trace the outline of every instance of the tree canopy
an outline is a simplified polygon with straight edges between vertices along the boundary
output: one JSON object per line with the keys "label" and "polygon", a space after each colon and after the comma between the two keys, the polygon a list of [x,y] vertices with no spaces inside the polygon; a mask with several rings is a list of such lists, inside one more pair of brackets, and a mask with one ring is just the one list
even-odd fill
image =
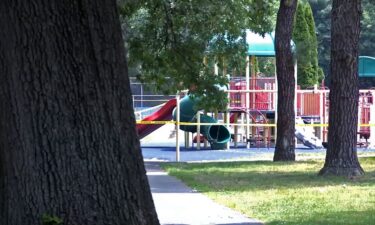
{"label": "tree canopy", "polygon": [[206,108],[223,108],[226,104],[226,94],[218,91],[215,85],[227,85],[227,80],[226,74],[221,73],[213,77],[213,66],[216,62],[221,69],[224,65],[228,68],[227,73],[232,69],[239,68],[246,55],[246,47],[245,38],[238,38],[244,36],[246,29],[263,34],[272,30],[274,26],[275,12],[277,8],[276,1],[262,0],[214,1],[209,0],[175,1],[156,0],[138,2],[130,1],[122,4],[122,14],[125,18],[124,28],[127,32],[127,42],[130,66],[136,67],[136,74],[139,80],[154,84],[158,90],[162,90],[165,93],[174,93],[179,90],[188,89],[193,93],[203,96]]}
{"label": "tree canopy", "polygon": [[[238,42],[234,44],[229,41],[234,41],[243,34],[243,29],[251,29],[256,32],[262,33],[273,30],[275,25],[278,1],[254,0],[226,1],[195,0],[191,1],[167,1],[163,0],[143,1],[121,1],[122,16],[127,18],[124,28],[128,31],[128,38],[130,66],[136,68],[134,73],[141,81],[154,84],[157,89],[169,93],[194,86],[198,94],[203,94],[224,97],[212,88],[214,83],[222,85],[226,83],[225,76],[213,76],[212,64],[216,62],[221,68],[224,64],[229,68],[236,69],[236,73],[243,73],[244,63],[244,42]],[[332,0],[309,0],[307,1],[299,1],[301,5],[297,11],[295,27],[293,38],[301,51],[309,54],[298,54],[299,65],[298,70],[299,77],[298,82],[303,88],[319,82],[323,75],[322,68],[327,78],[329,74],[330,46],[330,15]],[[361,23],[360,55],[375,55],[375,27],[372,20],[375,15],[375,7],[370,0],[363,0],[363,13]],[[260,69],[266,68],[265,72],[274,70],[269,61],[262,59]],[[318,65],[316,65],[315,52],[316,47],[318,51]],[[203,64],[203,57],[208,57],[208,64]],[[213,36],[216,41],[208,53],[208,46],[213,45]],[[312,12],[316,25],[310,16]],[[318,36],[315,42],[314,32]],[[306,32],[296,32],[301,29]],[[307,45],[301,47],[301,43]]]}
{"label": "tree canopy", "polygon": [[[329,79],[329,73],[331,41],[331,19],[332,0],[309,0],[312,7],[313,12],[315,21],[318,40],[319,64],[323,68],[325,76]],[[375,26],[374,22],[375,14],[375,6],[371,0],[362,0],[363,10],[361,21],[361,32],[359,45],[360,49],[360,55],[375,56]]]}
{"label": "tree canopy", "polygon": [[361,23],[361,27],[360,46],[360,54],[363,55],[371,56],[375,56],[375,25],[374,21],[375,17],[375,6],[373,2],[374,1],[367,0],[363,0],[363,11]]}

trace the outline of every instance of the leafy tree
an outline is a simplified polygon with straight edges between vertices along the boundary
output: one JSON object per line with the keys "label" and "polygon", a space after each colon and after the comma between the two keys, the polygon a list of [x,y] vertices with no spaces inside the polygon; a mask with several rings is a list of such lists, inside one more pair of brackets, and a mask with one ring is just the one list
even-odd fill
{"label": "leafy tree", "polygon": [[[323,68],[327,83],[329,83],[330,77],[330,69],[331,35],[331,18],[332,0],[309,0],[312,7],[316,26],[318,41],[319,65]],[[375,6],[372,0],[362,0],[363,8],[363,12],[361,21],[361,25],[360,44],[359,42],[360,50],[360,55],[375,56],[375,27],[373,18],[375,18]]]}
{"label": "leafy tree", "polygon": [[[362,55],[375,57],[375,24],[374,20],[375,16],[375,7],[374,3],[368,0],[363,0],[363,8],[364,8],[362,16],[361,25],[360,48],[360,54]],[[360,89],[369,89],[375,87],[375,79],[372,77],[360,77],[359,82]]]}
{"label": "leafy tree", "polygon": [[[223,108],[226,104],[226,94],[219,91],[214,85],[227,85],[227,79],[226,74],[213,75],[213,66],[216,62],[222,69],[224,64],[230,69],[239,71],[243,70],[246,53],[246,47],[245,38],[238,38],[244,36],[245,28],[261,33],[272,30],[274,21],[273,15],[276,8],[275,1],[262,0],[216,1],[207,0],[177,1],[156,0],[137,3],[125,1],[123,11],[127,22],[124,27],[128,30],[127,44],[129,48],[129,61],[131,65],[138,67],[138,78],[142,81],[155,84],[156,88],[167,93],[174,93],[178,90],[189,89],[193,93],[202,97],[206,109]],[[125,13],[131,10],[131,14]]]}
{"label": "leafy tree", "polygon": [[154,225],[159,224],[153,203],[136,132],[125,54],[116,2],[96,0],[86,1],[77,0],[55,1],[24,1],[2,0],[0,4],[0,141],[0,224],[5,225],[36,224],[93,225],[100,224],[127,225]]}
{"label": "leafy tree", "polygon": [[317,84],[321,82],[324,78],[324,74],[323,69],[319,66],[318,53],[318,42],[316,32],[316,28],[315,21],[313,15],[312,9],[309,3],[307,1],[305,9],[305,14],[307,22],[309,29],[311,45],[310,51],[311,53],[310,58],[311,56],[311,64],[314,70],[314,75],[315,75],[313,80],[316,82],[312,84]]}
{"label": "leafy tree", "polygon": [[375,57],[375,24],[374,20],[375,16],[375,6],[373,1],[369,0],[363,0],[363,11],[361,23],[361,27],[360,46],[360,54],[363,55],[371,56]]}
{"label": "leafy tree", "polygon": [[297,5],[297,0],[281,0],[277,16],[275,39],[276,63],[278,87],[277,128],[277,137],[274,156],[274,161],[295,161],[295,115],[294,108],[295,86],[293,56],[291,42],[293,30],[293,22]]}
{"label": "leafy tree", "polygon": [[331,36],[331,5],[331,0],[309,0],[312,10],[314,17],[317,36],[319,65],[321,66],[325,75],[326,82],[329,82],[329,68],[330,58]]}
{"label": "leafy tree", "polygon": [[319,83],[322,79],[324,75],[322,69],[319,67],[318,62],[317,39],[315,31],[315,24],[310,5],[308,2],[299,1],[297,7],[295,19],[294,23],[293,38],[296,45],[297,51],[298,73],[298,83],[301,87],[305,88]]}
{"label": "leafy tree", "polygon": [[361,8],[361,0],[333,0],[332,9],[332,35],[331,58],[331,79],[329,122],[328,145],[324,167],[320,171],[320,175],[333,175],[356,176],[364,173],[358,161],[356,148],[357,140],[358,112],[358,98],[359,94],[358,83],[358,64]]}

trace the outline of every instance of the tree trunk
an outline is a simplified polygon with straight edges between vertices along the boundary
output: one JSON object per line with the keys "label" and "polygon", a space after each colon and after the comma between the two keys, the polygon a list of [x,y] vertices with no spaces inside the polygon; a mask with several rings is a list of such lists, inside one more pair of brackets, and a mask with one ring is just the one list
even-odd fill
{"label": "tree trunk", "polygon": [[277,137],[274,157],[274,161],[295,161],[295,123],[294,100],[295,93],[294,62],[291,44],[294,16],[296,10],[297,0],[281,0],[277,18],[275,39],[276,61],[278,89],[277,118]]}
{"label": "tree trunk", "polygon": [[64,225],[121,225],[125,224],[136,225],[158,224],[136,132],[124,47],[117,10],[116,1],[81,0],[49,1],[36,0],[32,1],[4,0],[0,2],[0,176],[0,225],[33,225],[42,224],[42,217],[46,221],[60,218]]}
{"label": "tree trunk", "polygon": [[329,122],[328,145],[325,164],[320,173],[322,175],[338,175],[351,176],[360,175],[364,173],[358,161],[356,148],[358,119],[358,100],[359,96],[358,81],[358,57],[360,28],[361,0],[334,0],[332,7],[332,31],[331,66],[331,78],[330,103]]}

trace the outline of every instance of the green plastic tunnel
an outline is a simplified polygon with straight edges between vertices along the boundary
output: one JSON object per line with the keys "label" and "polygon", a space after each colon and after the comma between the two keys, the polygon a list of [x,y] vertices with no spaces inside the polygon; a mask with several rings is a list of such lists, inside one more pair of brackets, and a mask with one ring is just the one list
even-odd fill
{"label": "green plastic tunnel", "polygon": [[[216,150],[221,149],[226,149],[226,145],[230,140],[231,136],[229,130],[225,126],[221,125],[201,125],[200,128],[201,134],[207,139],[211,146],[211,148]],[[198,122],[196,117],[197,113],[196,109],[196,105],[199,100],[196,98],[194,99],[188,95],[181,99],[180,104],[180,122]],[[217,123],[217,120],[209,116],[200,114],[200,123]],[[181,130],[194,133],[197,132],[197,126],[180,125]],[[176,110],[174,110],[173,115],[173,119],[176,120]]]}

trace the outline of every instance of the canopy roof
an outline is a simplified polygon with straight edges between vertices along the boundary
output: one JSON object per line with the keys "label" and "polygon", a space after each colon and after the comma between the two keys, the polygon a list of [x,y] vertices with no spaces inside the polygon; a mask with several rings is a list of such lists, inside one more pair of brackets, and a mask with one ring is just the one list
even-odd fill
{"label": "canopy roof", "polygon": [[247,43],[249,47],[247,53],[248,55],[255,56],[259,56],[270,57],[275,56],[274,38],[274,34],[272,33],[266,33],[264,37],[260,35],[247,30],[246,35],[246,43]]}
{"label": "canopy roof", "polygon": [[[246,30],[246,44],[248,45],[247,54],[247,55],[251,56],[264,57],[276,57],[274,41],[275,43],[275,36],[274,32],[270,33],[265,33],[264,37],[259,34],[255,33],[250,30]],[[226,36],[222,37],[216,36],[214,36],[210,44],[214,44],[216,41],[224,39],[227,43],[235,43],[239,42],[244,39],[241,38],[243,37],[238,37],[238,39],[229,41]],[[291,43],[293,53],[295,53],[295,44],[292,40]],[[208,49],[210,52],[210,48],[214,45],[210,45]]]}
{"label": "canopy roof", "polygon": [[[249,47],[247,53],[249,56],[268,57],[272,57],[276,56],[274,42],[275,44],[275,36],[274,32],[270,33],[266,33],[264,37],[259,34],[253,33],[252,31],[248,30],[246,32],[246,43],[247,43]],[[291,43],[293,52],[295,52],[295,44],[292,40]]]}
{"label": "canopy roof", "polygon": [[374,57],[364,56],[360,56],[359,59],[359,76],[362,77],[375,77],[375,59]]}

